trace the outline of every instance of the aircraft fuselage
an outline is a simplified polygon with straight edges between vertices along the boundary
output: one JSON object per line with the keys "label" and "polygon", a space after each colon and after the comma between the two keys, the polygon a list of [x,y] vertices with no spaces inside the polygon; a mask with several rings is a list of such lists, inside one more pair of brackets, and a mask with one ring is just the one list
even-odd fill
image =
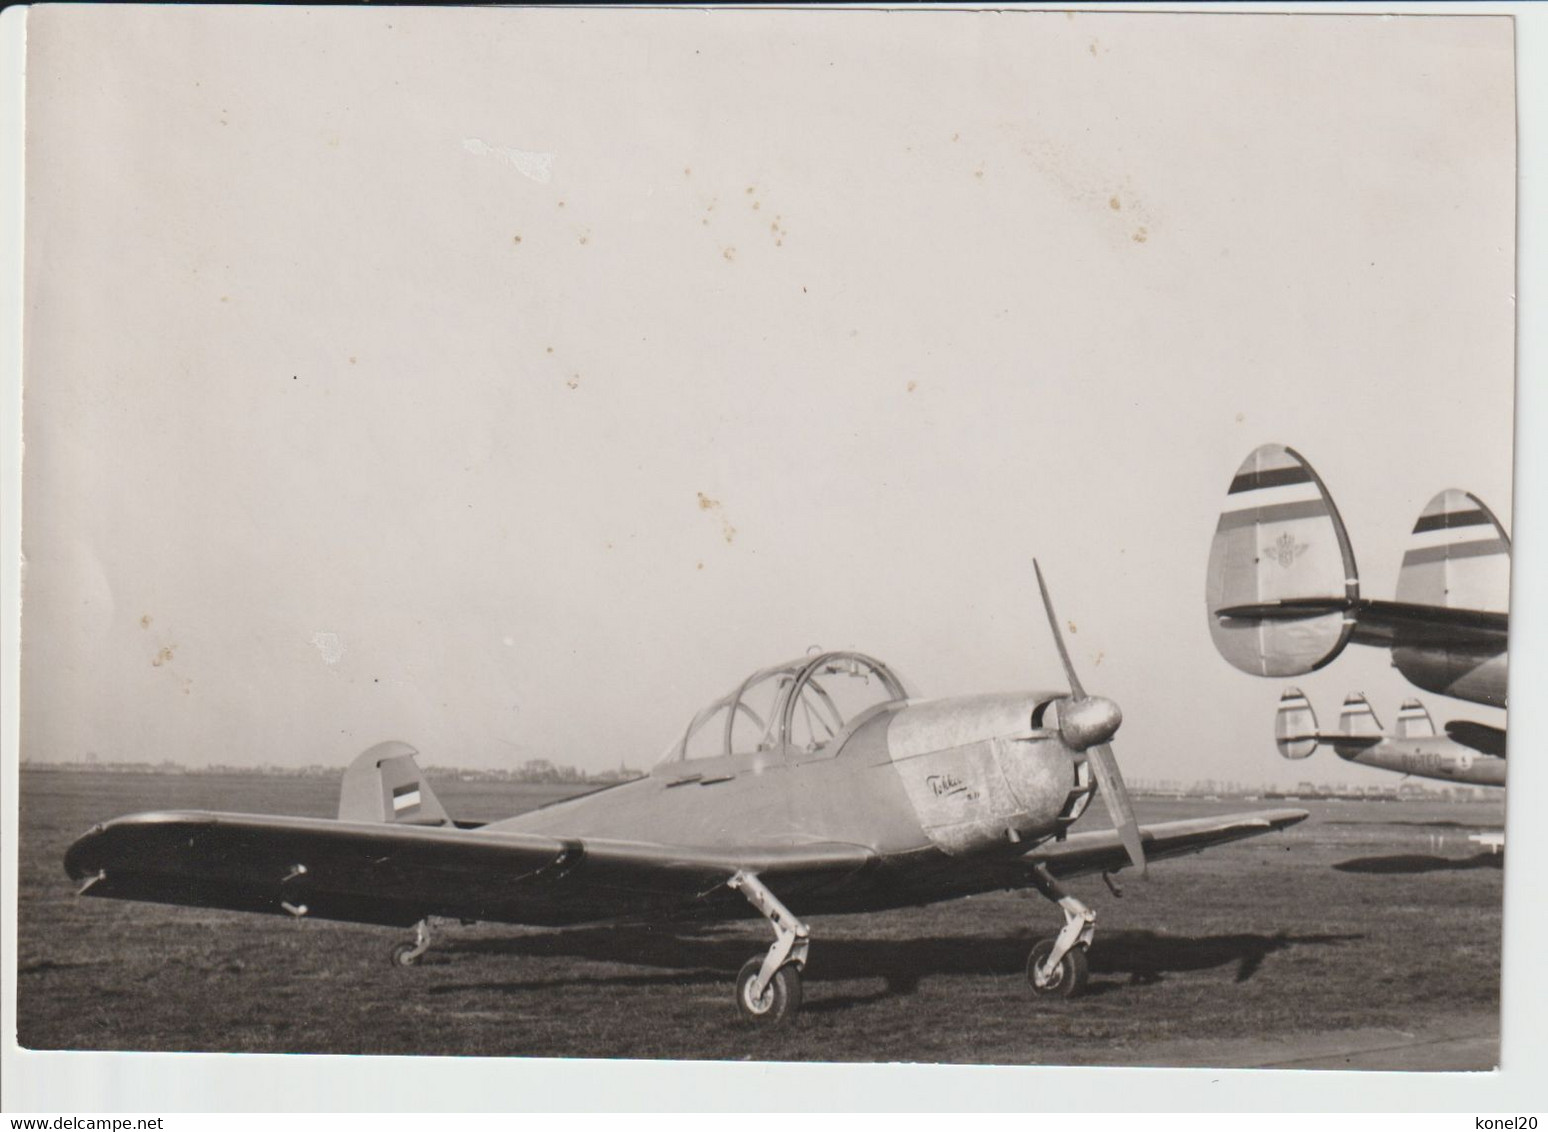
{"label": "aircraft fuselage", "polygon": [[1505,786],[1506,760],[1477,752],[1444,736],[1405,738],[1389,737],[1374,745],[1340,743],[1336,738],[1330,740],[1337,754],[1347,761],[1395,772],[1434,779],[1483,786]]}
{"label": "aircraft fuselage", "polygon": [[1062,830],[1083,810],[1092,790],[1079,768],[1085,757],[1065,746],[1054,726],[1034,726],[1034,712],[1056,696],[1013,693],[885,704],[867,713],[829,743],[811,750],[779,748],[665,763],[645,778],[493,823],[491,831],[546,833],[713,846],[732,838],[752,842],[839,842],[862,845],[888,856],[932,849],[948,856],[982,853],[1003,845],[1009,857]]}

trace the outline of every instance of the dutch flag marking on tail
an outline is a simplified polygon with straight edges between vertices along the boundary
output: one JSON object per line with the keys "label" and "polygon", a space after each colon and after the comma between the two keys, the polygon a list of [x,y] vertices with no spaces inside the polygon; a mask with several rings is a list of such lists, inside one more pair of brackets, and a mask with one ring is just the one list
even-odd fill
{"label": "dutch flag marking on tail", "polygon": [[392,792],[392,805],[395,818],[419,807],[421,803],[421,795],[418,782],[414,782],[395,787]]}
{"label": "dutch flag marking on tail", "polygon": [[338,819],[347,822],[398,822],[419,825],[449,826],[454,824],[440,803],[417,763],[414,748],[402,742],[388,741],[375,745],[357,757],[346,772],[341,786]]}

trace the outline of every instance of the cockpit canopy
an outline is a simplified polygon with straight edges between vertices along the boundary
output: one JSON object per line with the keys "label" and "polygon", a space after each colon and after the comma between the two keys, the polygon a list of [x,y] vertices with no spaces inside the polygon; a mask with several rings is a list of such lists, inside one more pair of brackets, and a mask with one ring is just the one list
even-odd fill
{"label": "cockpit canopy", "polygon": [[883,662],[856,652],[828,652],[759,670],[694,716],[681,738],[664,755],[657,765],[765,751],[809,753],[826,750],[860,718],[878,706],[909,698],[905,684]]}

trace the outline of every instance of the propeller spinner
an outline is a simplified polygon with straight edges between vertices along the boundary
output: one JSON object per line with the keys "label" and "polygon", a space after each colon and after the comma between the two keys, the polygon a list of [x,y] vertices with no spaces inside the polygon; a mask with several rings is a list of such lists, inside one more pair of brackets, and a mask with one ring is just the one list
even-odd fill
{"label": "propeller spinner", "polygon": [[1044,607],[1071,692],[1059,705],[1059,728],[1062,740],[1073,750],[1086,752],[1110,816],[1131,861],[1144,877],[1149,875],[1136,818],[1110,742],[1122,722],[1122,713],[1116,703],[1104,697],[1087,695],[1074,669],[1039,565],[1034,558],[1034,567]]}

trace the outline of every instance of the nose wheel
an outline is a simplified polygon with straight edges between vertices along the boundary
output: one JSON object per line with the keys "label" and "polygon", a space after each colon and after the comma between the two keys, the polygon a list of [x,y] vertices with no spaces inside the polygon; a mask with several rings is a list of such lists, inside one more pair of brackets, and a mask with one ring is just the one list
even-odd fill
{"label": "nose wheel", "polygon": [[792,1019],[798,1013],[802,1000],[801,972],[804,968],[809,946],[809,929],[786,908],[755,874],[739,871],[726,883],[742,894],[770,923],[777,937],[766,954],[749,959],[741,968],[735,984],[735,996],[739,1012],[744,1020],[765,1027],[778,1026]]}

